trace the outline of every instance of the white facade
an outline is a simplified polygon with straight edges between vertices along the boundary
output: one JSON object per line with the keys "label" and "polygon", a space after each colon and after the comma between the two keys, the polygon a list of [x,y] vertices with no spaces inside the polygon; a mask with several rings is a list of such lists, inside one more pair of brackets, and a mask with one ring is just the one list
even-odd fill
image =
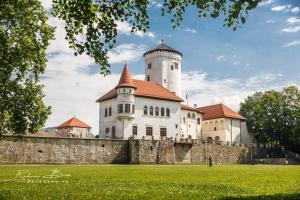
{"label": "white facade", "polygon": [[[139,97],[135,97],[135,112],[129,117],[124,117],[120,115],[117,111],[118,104],[117,98],[111,99],[106,101],[100,102],[100,112],[99,110],[100,118],[100,126],[99,128],[100,138],[110,138],[127,139],[131,137],[142,139],[144,136],[144,139],[162,139],[162,137],[174,138],[180,134],[180,102],[171,101],[149,98]],[[111,107],[112,109],[111,116],[105,116],[105,109],[109,109]],[[152,127],[152,135],[146,135],[146,127]],[[166,130],[166,135],[161,136],[161,128]],[[134,125],[136,128],[136,134],[134,134],[133,129]],[[147,114],[144,113],[145,106],[147,106]],[[158,116],[156,112],[156,108],[160,109],[159,110]],[[169,116],[167,116],[167,108],[170,112]],[[113,137],[113,129],[115,129],[115,137]],[[153,112],[150,113],[151,106],[153,108]],[[164,111],[162,117],[162,108]]]}
{"label": "white facade", "polygon": [[202,130],[201,131],[202,123],[202,118],[201,113],[197,112],[198,111],[185,110],[181,109],[181,137],[186,138],[200,139]]}
{"label": "white facade", "polygon": [[169,90],[169,91],[174,92],[177,96],[181,97],[181,63],[182,57],[179,53],[167,51],[159,50],[160,51],[155,51],[148,53],[144,55],[145,63],[145,79],[146,81],[150,81],[158,83]]}

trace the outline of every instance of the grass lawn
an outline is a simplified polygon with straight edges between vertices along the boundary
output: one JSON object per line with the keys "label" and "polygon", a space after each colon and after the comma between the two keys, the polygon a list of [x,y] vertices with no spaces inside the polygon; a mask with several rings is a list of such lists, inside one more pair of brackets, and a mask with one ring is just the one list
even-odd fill
{"label": "grass lawn", "polygon": [[[0,199],[27,199],[31,200],[36,199],[275,199],[300,199],[300,166],[266,166],[234,165],[222,165],[210,167],[203,165],[0,165]],[[51,171],[56,169],[59,171],[56,176]],[[66,175],[70,176],[59,176],[59,173]],[[19,170],[30,170],[28,171],[18,171]]]}

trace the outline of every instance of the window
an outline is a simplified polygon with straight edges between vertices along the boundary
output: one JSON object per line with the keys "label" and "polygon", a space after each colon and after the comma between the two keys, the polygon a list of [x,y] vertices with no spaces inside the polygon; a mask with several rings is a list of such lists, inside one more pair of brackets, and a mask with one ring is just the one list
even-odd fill
{"label": "window", "polygon": [[109,109],[105,108],[105,117],[109,116],[108,115],[108,110]]}
{"label": "window", "polygon": [[169,117],[170,117],[170,109],[168,107],[166,110],[166,116]]}
{"label": "window", "polygon": [[147,75],[147,81],[150,81],[150,75]]}
{"label": "window", "polygon": [[147,125],[146,130],[146,135],[148,136],[152,136],[153,135],[153,131],[152,127],[148,127]]}
{"label": "window", "polygon": [[175,124],[175,128],[177,129],[178,128],[178,124]]}
{"label": "window", "polygon": [[164,116],[165,115],[165,111],[164,108],[161,108],[161,116]]}
{"label": "window", "polygon": [[158,116],[159,116],[159,108],[157,107],[155,107],[155,115]]}
{"label": "window", "polygon": [[152,64],[150,62],[148,65],[148,69],[151,69],[152,68]]}
{"label": "window", "polygon": [[123,104],[118,104],[118,113],[123,113]]}
{"label": "window", "polygon": [[214,131],[217,131],[217,127],[214,127]]}
{"label": "window", "polygon": [[137,126],[132,126],[132,135],[136,136],[137,134]]}
{"label": "window", "polygon": [[110,130],[110,128],[108,126],[105,130],[105,137],[108,137]]}
{"label": "window", "polygon": [[171,70],[175,69],[174,68],[172,64],[171,66]]}
{"label": "window", "polygon": [[168,82],[166,81],[168,80],[164,79],[164,83]]}
{"label": "window", "polygon": [[193,112],[192,116],[194,120],[195,118],[195,114]]}
{"label": "window", "polygon": [[175,69],[178,69],[178,63],[174,63],[175,67]]}
{"label": "window", "polygon": [[185,125],[186,121],[185,117],[183,117],[183,118],[183,122]]}
{"label": "window", "polygon": [[130,104],[125,104],[125,113],[130,113]]}
{"label": "window", "polygon": [[144,109],[144,115],[147,115],[148,113],[148,108],[145,104]]}
{"label": "window", "polygon": [[135,106],[136,105],[132,104],[132,113],[135,113]]}
{"label": "window", "polygon": [[113,108],[109,107],[109,116],[113,115],[112,114],[112,109]]}
{"label": "window", "polygon": [[165,128],[160,128],[160,136],[167,136],[167,129]]}
{"label": "window", "polygon": [[125,93],[125,89],[123,89],[123,93]]}
{"label": "window", "polygon": [[149,112],[151,116],[152,114],[153,116],[153,106],[150,106]]}
{"label": "window", "polygon": [[190,112],[189,114],[188,112],[188,118],[192,117],[191,116]]}
{"label": "window", "polygon": [[197,124],[200,125],[201,119],[199,118],[197,118]]}
{"label": "window", "polygon": [[133,92],[131,91],[133,90],[129,89],[129,93]]}

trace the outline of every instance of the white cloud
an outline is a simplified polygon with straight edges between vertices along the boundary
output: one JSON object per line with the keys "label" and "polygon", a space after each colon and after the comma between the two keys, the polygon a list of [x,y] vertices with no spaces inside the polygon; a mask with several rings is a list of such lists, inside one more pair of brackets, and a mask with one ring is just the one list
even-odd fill
{"label": "white cloud", "polygon": [[153,6],[158,8],[162,8],[163,6],[164,5],[160,2],[154,0],[150,0],[150,6]]}
{"label": "white cloud", "polygon": [[233,65],[239,65],[241,63],[238,59],[237,61],[235,61],[234,60]]}
{"label": "white cloud", "polygon": [[300,26],[293,26],[295,27],[290,27],[282,29],[283,32],[291,33],[300,31]]}
{"label": "white cloud", "polygon": [[227,60],[225,56],[223,55],[219,55],[221,56],[216,57],[216,61],[218,62],[225,61]]}
{"label": "white cloud", "polygon": [[52,8],[52,0],[42,0],[41,2],[43,7],[48,11]]}
{"label": "white cloud", "polygon": [[126,44],[122,44],[113,49],[109,52],[108,51],[109,61],[111,64],[118,63],[123,63],[127,62],[136,61],[142,58],[143,53],[146,51],[146,46],[144,45],[138,45],[130,43],[128,45],[128,43]]}
{"label": "white cloud", "polygon": [[131,32],[132,28],[129,23],[125,21],[123,22],[119,21],[118,23],[117,21],[117,29],[120,34],[129,35],[135,35],[139,37],[146,37],[144,36],[151,38],[155,38],[155,34],[152,32],[148,32],[144,33],[143,31],[137,31],[133,33]]}
{"label": "white cloud", "polygon": [[274,20],[266,20],[265,24],[266,23],[267,24],[271,24],[277,22]]}
{"label": "white cloud", "polygon": [[264,0],[257,5],[260,7],[265,6],[269,6],[270,4],[274,2],[274,0]]}
{"label": "white cloud", "polygon": [[291,24],[298,23],[300,23],[300,18],[295,17],[291,17],[286,20],[286,21]]}
{"label": "white cloud", "polygon": [[300,13],[300,8],[299,7],[295,7],[291,9],[291,11],[293,14],[297,14]]}
{"label": "white cloud", "polygon": [[296,46],[300,45],[300,40],[297,40],[293,41],[283,45],[282,47],[289,47]]}
{"label": "white cloud", "polygon": [[244,99],[246,97],[253,94],[257,91],[262,91],[272,89],[279,89],[289,84],[290,83],[279,83],[280,78],[282,74],[263,74],[249,77],[245,79],[233,79],[229,78],[213,80],[208,79],[207,74],[202,72],[196,71],[192,71],[183,73],[182,80],[183,97],[188,91],[189,95],[189,105],[197,104],[199,106],[204,106],[212,104],[223,103],[228,106],[236,110],[239,110],[239,105]]}
{"label": "white cloud", "polygon": [[195,34],[197,33],[197,30],[187,27],[181,30],[183,30],[183,31]]}
{"label": "white cloud", "polygon": [[290,5],[280,5],[278,6],[274,6],[270,9],[273,11],[285,11],[289,8],[287,7],[290,7]]}

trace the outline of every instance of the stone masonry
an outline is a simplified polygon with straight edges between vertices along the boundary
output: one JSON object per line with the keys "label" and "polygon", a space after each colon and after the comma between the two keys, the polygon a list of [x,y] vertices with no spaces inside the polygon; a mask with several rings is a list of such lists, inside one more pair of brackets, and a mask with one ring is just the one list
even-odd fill
{"label": "stone masonry", "polygon": [[100,139],[55,138],[39,137],[28,137],[2,136],[0,143],[0,164],[11,163],[47,163],[51,164],[60,163],[115,163],[148,164],[164,164],[187,163],[202,164],[206,163],[210,155],[214,163],[218,164],[245,163],[249,163],[249,151],[247,147],[235,146],[226,146],[206,143],[199,140],[187,141],[182,141],[178,142],[170,140],[122,140]]}

